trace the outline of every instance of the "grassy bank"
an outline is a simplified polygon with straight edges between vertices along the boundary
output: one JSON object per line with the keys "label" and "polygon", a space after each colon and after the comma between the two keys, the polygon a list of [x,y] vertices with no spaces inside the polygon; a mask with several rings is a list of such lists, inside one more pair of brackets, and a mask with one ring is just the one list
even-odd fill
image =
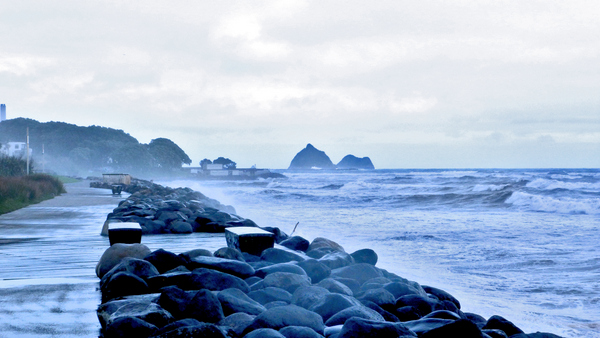
{"label": "grassy bank", "polygon": [[38,203],[44,200],[50,199],[57,195],[65,192],[63,184],[58,178],[44,174],[33,174],[35,175],[11,177],[0,177],[0,214],[7,213],[24,207],[31,204]]}

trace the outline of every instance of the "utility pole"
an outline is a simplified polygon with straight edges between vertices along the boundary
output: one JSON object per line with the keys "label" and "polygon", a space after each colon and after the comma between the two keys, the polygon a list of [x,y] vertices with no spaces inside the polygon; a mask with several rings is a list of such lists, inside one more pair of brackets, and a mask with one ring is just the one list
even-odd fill
{"label": "utility pole", "polygon": [[42,172],[45,173],[45,157],[44,144],[42,144]]}
{"label": "utility pole", "polygon": [[27,166],[26,171],[27,175],[29,175],[30,167],[29,148],[29,129],[27,126],[27,143],[26,147],[27,159]]}

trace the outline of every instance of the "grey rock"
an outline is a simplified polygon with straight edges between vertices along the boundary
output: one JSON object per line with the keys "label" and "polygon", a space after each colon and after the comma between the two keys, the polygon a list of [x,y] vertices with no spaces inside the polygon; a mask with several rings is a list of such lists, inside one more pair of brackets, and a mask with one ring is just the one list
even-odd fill
{"label": "grey rock", "polygon": [[282,272],[276,272],[270,274],[265,277],[263,281],[264,287],[276,287],[281,288],[291,293],[293,293],[298,287],[303,286],[307,286],[311,285],[310,277],[303,275],[299,275],[294,273]]}
{"label": "grey rock", "polygon": [[331,293],[326,289],[319,286],[309,285],[297,288],[293,294],[292,300],[292,304],[308,309],[314,304],[321,299]]}
{"label": "grey rock", "polygon": [[247,328],[245,332],[249,332],[261,328],[271,328],[277,330],[287,326],[304,326],[312,329],[319,334],[323,334],[325,325],[321,316],[315,313],[294,305],[288,305],[271,308],[256,317],[251,325]]}
{"label": "grey rock", "polygon": [[134,244],[130,244],[116,243],[110,247],[104,252],[96,266],[96,275],[101,278],[124,258],[127,257],[142,259],[152,252],[147,246],[138,243]]}
{"label": "grey rock", "polygon": [[325,324],[328,326],[343,325],[348,319],[352,317],[356,317],[370,320],[383,322],[386,320],[377,312],[367,307],[360,305],[362,306],[353,306],[345,309],[337,313],[327,320]]}
{"label": "grey rock", "polygon": [[219,292],[217,296],[221,304],[223,311],[226,316],[235,313],[239,312],[243,312],[252,315],[257,315],[267,310],[266,308],[256,301],[251,298],[239,289],[235,288],[231,288]]}
{"label": "grey rock", "polygon": [[188,269],[192,270],[199,268],[206,268],[213,269],[218,271],[236,276],[242,278],[247,278],[253,276],[255,272],[254,268],[247,263],[234,260],[215,257],[197,256],[198,257],[191,258],[189,262],[186,266]]}
{"label": "grey rock", "polygon": [[292,301],[292,294],[285,290],[280,288],[272,287],[267,287],[260,290],[252,291],[248,293],[248,296],[259,303],[263,305],[275,301],[281,301],[290,304]]}
{"label": "grey rock", "polygon": [[363,306],[359,301],[352,297],[347,296],[335,293],[329,293],[314,303],[309,309],[309,310],[317,313],[322,316],[323,320],[326,321],[331,317],[337,313],[347,308],[354,306]]}
{"label": "grey rock", "polygon": [[378,260],[378,256],[376,252],[374,250],[370,249],[366,248],[368,249],[363,249],[355,251],[351,255],[356,263],[366,263],[375,266]]}
{"label": "grey rock", "polygon": [[378,269],[370,264],[363,263],[356,264],[332,270],[331,277],[338,277],[354,279],[361,285],[366,281],[372,278],[379,277],[383,277],[383,273]]}

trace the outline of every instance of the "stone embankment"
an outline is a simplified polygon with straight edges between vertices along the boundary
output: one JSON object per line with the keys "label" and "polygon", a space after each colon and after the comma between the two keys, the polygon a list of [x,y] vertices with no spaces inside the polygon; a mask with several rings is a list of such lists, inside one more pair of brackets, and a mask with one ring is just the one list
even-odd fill
{"label": "stone embankment", "polygon": [[[348,254],[340,244],[328,239],[318,237],[311,242],[299,236],[290,237],[275,228],[263,228],[273,231],[278,244],[256,256],[225,247],[213,252],[201,248],[181,253],[175,253],[160,249],[153,252],[143,244],[115,244],[105,251],[96,268],[102,294],[102,302],[97,311],[104,337],[247,337],[285,337],[289,338],[312,337],[348,338],[353,337],[476,337],[551,338],[559,336],[548,333],[526,333],[507,319],[497,316],[486,319],[479,315],[462,311],[460,302],[447,291],[413,282],[376,266],[379,257],[372,249],[363,249]],[[168,190],[170,199],[158,198],[154,203],[135,193],[110,218],[134,216],[131,210],[153,210],[153,215],[145,215],[155,223],[163,213],[182,213],[182,220],[197,220],[216,208],[192,201],[204,201],[198,193],[186,190]],[[231,221],[211,219],[218,229],[245,221],[241,218]],[[179,207],[178,211],[166,210],[175,206]],[[194,197],[186,202],[182,196]],[[144,217],[141,211],[134,217]]]}

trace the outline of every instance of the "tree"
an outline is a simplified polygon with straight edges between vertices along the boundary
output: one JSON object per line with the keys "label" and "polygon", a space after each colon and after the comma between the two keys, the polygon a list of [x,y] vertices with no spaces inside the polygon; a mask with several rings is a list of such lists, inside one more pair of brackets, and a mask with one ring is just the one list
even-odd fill
{"label": "tree", "polygon": [[114,151],[111,157],[114,163],[118,169],[128,171],[134,170],[137,171],[144,171],[150,168],[152,164],[152,157],[145,145],[139,144],[128,144]]}
{"label": "tree", "polygon": [[182,149],[169,139],[163,138],[158,138],[152,140],[147,147],[155,162],[155,166],[163,170],[179,169],[184,164],[191,164],[192,162],[188,156]]}
{"label": "tree", "polygon": [[222,164],[225,170],[226,169],[235,169],[237,164],[228,158],[220,157],[213,161],[213,164]]}
{"label": "tree", "polygon": [[207,165],[212,164],[212,161],[206,158],[202,160],[199,163],[202,168],[205,168]]}

